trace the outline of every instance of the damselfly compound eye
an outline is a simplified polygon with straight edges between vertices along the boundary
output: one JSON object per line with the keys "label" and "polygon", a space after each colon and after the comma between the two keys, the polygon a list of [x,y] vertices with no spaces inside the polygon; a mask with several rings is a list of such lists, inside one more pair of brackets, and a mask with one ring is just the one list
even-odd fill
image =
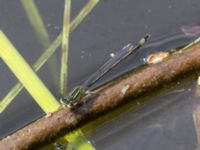
{"label": "damselfly compound eye", "polygon": [[158,63],[162,61],[166,58],[169,57],[170,53],[168,52],[159,52],[148,56],[145,60],[145,62],[147,62],[149,64],[154,64]]}

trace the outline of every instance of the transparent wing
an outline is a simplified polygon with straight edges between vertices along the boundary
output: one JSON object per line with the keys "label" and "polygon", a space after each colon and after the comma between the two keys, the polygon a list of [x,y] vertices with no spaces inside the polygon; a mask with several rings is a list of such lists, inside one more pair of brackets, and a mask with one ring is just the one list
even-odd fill
{"label": "transparent wing", "polygon": [[149,37],[149,35],[147,35],[141,39],[135,47],[133,44],[129,44],[127,45],[115,54],[114,57],[111,58],[103,65],[94,73],[83,83],[83,86],[87,88],[91,86],[95,83],[103,76],[111,70],[122,61],[127,58],[127,57],[135,52],[142,46],[143,46]]}

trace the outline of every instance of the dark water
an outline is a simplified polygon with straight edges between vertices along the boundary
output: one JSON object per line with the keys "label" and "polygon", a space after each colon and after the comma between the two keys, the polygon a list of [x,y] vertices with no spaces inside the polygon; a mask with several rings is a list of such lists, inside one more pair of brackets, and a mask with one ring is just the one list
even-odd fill
{"label": "dark water", "polygon": [[[178,0],[174,1],[170,0],[161,1],[157,0],[153,0],[147,1],[143,0],[139,1],[127,0],[102,0],[91,13],[83,22],[71,35],[70,43],[69,76],[69,89],[81,83],[92,73],[109,58],[110,53],[117,51],[130,42],[136,41],[148,32],[152,37],[148,44],[136,54],[120,65],[111,73],[107,75],[99,84],[132,69],[143,62],[143,58],[157,51],[164,51],[190,42],[196,37],[192,36],[186,36],[181,30],[182,26],[200,25],[199,15],[200,11],[200,2],[197,0]],[[136,111],[134,109],[122,115],[122,117],[110,122],[103,126],[96,129],[88,135],[89,139],[100,149],[129,149],[133,147],[133,149],[195,149],[196,139],[191,116],[192,108],[192,101],[185,98],[190,96],[190,92],[178,92],[178,94],[169,94],[156,97],[154,103],[147,105]],[[13,43],[30,65],[33,64],[43,51],[42,47],[35,35],[34,31],[29,23],[22,7],[19,1],[12,1],[2,0],[0,6],[0,27]],[[0,139],[8,134],[43,115],[42,111],[24,89],[0,116]],[[64,0],[54,0],[42,1],[36,0],[37,5],[43,18],[52,42],[58,36],[62,29],[63,8]],[[0,65],[1,72],[0,77],[0,97],[2,98],[17,81],[5,64],[1,60]],[[53,82],[46,64],[38,73],[49,89],[57,96],[58,94],[58,87]],[[72,17],[74,17],[84,5],[87,1],[76,0],[72,2]],[[184,89],[192,88],[193,84],[189,83],[183,86]],[[59,51],[56,55],[59,65]],[[54,72],[57,77],[59,72]],[[110,132],[109,128],[114,129]]]}
{"label": "dark water", "polygon": [[94,144],[97,149],[121,149],[125,150],[132,149],[136,150],[147,149],[167,149],[165,150],[174,149],[196,149],[197,147],[196,135],[192,115],[193,117],[193,112],[195,103],[194,99],[194,92],[196,88],[196,82],[194,82],[190,81],[183,83],[179,84],[176,88],[169,89],[162,94],[152,97],[150,101],[143,104],[139,104],[137,108],[129,109],[123,113],[122,113],[113,119],[105,123],[94,129],[89,134],[88,132],[87,137]]}

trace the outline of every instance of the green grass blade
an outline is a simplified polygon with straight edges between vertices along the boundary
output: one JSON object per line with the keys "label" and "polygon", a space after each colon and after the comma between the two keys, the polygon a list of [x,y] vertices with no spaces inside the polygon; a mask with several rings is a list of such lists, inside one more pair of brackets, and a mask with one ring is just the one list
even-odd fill
{"label": "green grass blade", "polygon": [[72,149],[81,150],[95,150],[95,149],[91,143],[91,142],[86,139],[82,131],[80,130],[82,129],[78,129],[74,131],[64,136],[64,137],[69,143],[70,147],[72,147]]}
{"label": "green grass blade", "polygon": [[[62,32],[50,46],[40,57],[33,66],[33,69],[36,71],[38,71],[52,55],[60,45],[62,40]],[[91,11],[94,7],[97,4],[98,0],[90,0],[86,5],[81,11],[78,15],[70,24],[70,32],[72,32],[81,22]],[[0,113],[2,113],[5,109],[8,106],[15,96],[17,96],[19,92],[23,89],[23,86],[19,83],[17,83],[9,92],[1,101],[0,104]]]}
{"label": "green grass blade", "polygon": [[99,1],[100,0],[90,0],[84,7],[81,11],[72,22],[71,25],[70,30],[74,30],[74,28],[76,28],[83,20],[91,11],[97,4]]}
{"label": "green grass blade", "polygon": [[[3,32],[0,31],[0,56],[16,76],[31,95],[36,101],[43,110],[47,113],[57,111],[60,106],[60,105],[49,91],[31,68],[26,62],[24,59],[18,52],[11,43],[6,37]],[[95,149],[93,147],[87,140],[83,135],[80,129],[77,130],[65,136],[65,137],[76,149],[85,150],[91,150]]]}
{"label": "green grass blade", "polygon": [[15,48],[9,40],[1,30],[0,32],[0,56],[10,69],[15,75],[18,79],[23,85],[29,93],[35,100],[42,109],[47,113],[57,111],[60,106],[60,105],[55,98],[48,89],[39,78],[31,68],[26,62],[24,59]]}
{"label": "green grass blade", "polygon": [[21,0],[22,5],[26,13],[30,23],[35,31],[36,34],[38,38],[40,43],[42,44],[44,48],[46,48],[50,45],[50,41],[47,30],[46,29],[43,21],[41,16],[40,15],[39,11],[34,1],[35,0]]}
{"label": "green grass blade", "polygon": [[[58,36],[58,37],[51,45],[39,58],[33,66],[34,71],[36,71],[37,72],[45,63],[48,59],[55,51],[59,46],[61,42],[61,36]],[[23,88],[23,86],[19,81],[8,93],[1,101],[0,104],[0,112],[1,114],[10,103],[19,93]]]}
{"label": "green grass blade", "polygon": [[[29,21],[34,30],[39,41],[43,47],[44,50],[49,47],[50,43],[50,41],[48,33],[41,16],[37,7],[34,1],[35,0],[21,0],[22,5],[27,15]],[[58,77],[58,65],[55,57],[51,57],[48,62],[48,67],[50,71],[50,73],[53,79],[52,79],[54,84],[57,85]]]}
{"label": "green grass blade", "polygon": [[[65,137],[69,142],[70,140],[71,146],[72,144],[74,148],[82,150],[82,149],[89,150],[93,150],[94,148],[85,138],[81,130],[79,129],[75,131],[65,136]],[[47,52],[46,50],[43,54],[34,65],[33,67],[36,71],[39,70],[46,61],[54,52],[60,44],[61,43],[62,35],[63,34],[60,34],[50,47]],[[97,0],[92,0],[88,2],[88,3],[81,11],[78,16],[74,19],[70,25],[70,32],[72,32],[81,22],[89,13],[97,3],[99,1]],[[1,108],[5,109],[5,106],[9,104],[14,97],[18,94],[23,87],[19,82],[7,95],[0,105],[0,110]],[[1,104],[3,104],[4,107],[1,107]],[[51,52],[48,52],[49,51]]]}
{"label": "green grass blade", "polygon": [[70,25],[70,18],[71,4],[71,0],[65,0],[64,14],[63,23],[62,41],[61,52],[61,61],[60,78],[60,93],[62,96],[66,96],[67,94],[67,86],[68,70],[68,57],[69,45],[69,41]]}

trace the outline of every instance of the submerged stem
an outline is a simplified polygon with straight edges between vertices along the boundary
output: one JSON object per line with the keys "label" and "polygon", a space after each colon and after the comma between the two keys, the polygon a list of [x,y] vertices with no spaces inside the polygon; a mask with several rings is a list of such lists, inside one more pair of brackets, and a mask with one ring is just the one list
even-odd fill
{"label": "submerged stem", "polygon": [[[35,2],[33,1],[35,0],[21,0],[22,5],[24,9],[28,19],[35,32],[36,36],[41,44],[44,50],[48,48],[50,44],[50,39],[46,28],[44,22],[42,18]],[[57,66],[58,66],[57,62],[55,57],[51,57],[48,62],[48,67],[50,71],[50,73],[53,79],[53,82],[56,86],[57,84],[57,80],[58,78],[56,73],[58,72]]]}

